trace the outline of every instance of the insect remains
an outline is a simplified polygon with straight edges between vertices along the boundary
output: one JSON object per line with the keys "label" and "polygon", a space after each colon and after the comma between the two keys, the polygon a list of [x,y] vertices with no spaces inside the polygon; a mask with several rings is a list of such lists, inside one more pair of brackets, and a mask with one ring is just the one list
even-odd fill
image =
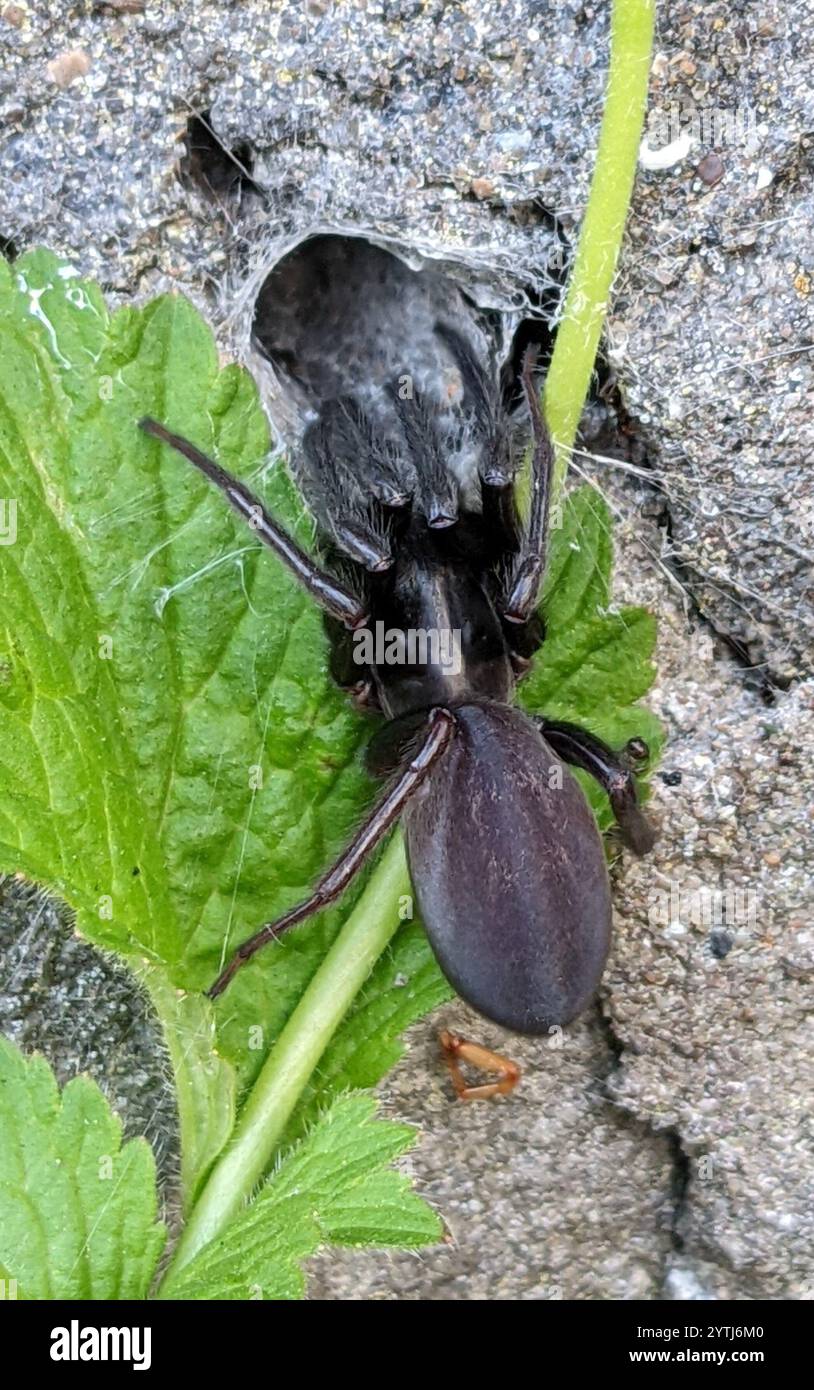
{"label": "insect remains", "polygon": [[[517,1063],[477,1043],[468,1040],[443,1029],[438,1037],[458,1100],[490,1099],[497,1095],[506,1095],[511,1093],[519,1083],[521,1073]],[[468,1063],[480,1071],[496,1075],[498,1080],[475,1085],[468,1084],[464,1078],[461,1063]]]}
{"label": "insect remains", "polygon": [[[383,716],[366,752],[369,769],[386,780],[383,794],[345,850],[304,901],[245,940],[209,991],[217,997],[256,952],[338,898],[387,832],[401,820],[417,906],[441,968],[457,992],[487,1019],[521,1033],[540,1034],[574,1019],[594,997],[606,961],[611,931],[611,894],[602,837],[571,766],[585,769],[606,789],[623,842],[639,855],[651,848],[655,837],[638,804],[634,774],[648,754],[640,739],[617,753],[581,727],[524,713],[512,704],[515,686],[544,637],[537,602],[544,572],[553,455],[540,404],[532,349],[523,357],[522,384],[531,430],[531,505],[523,523],[516,503],[512,428],[500,375],[459,321],[441,316],[429,327],[439,376],[458,388],[451,416],[447,398],[394,372],[382,386],[389,413],[375,411],[362,390],[322,395],[303,440],[298,479],[319,526],[321,560],[311,558],[275,521],[248,489],[190,443],[151,418],[140,421],[143,431],[177,450],[210,479],[322,608],[331,641],[333,675],[358,704]],[[482,1065],[484,1050],[450,1037],[447,1054],[456,1067],[461,1056]],[[360,665],[360,639],[384,630],[391,638],[387,651],[373,645]],[[497,1090],[509,1090],[518,1077],[499,1060]],[[432,634],[455,638],[433,647]]]}

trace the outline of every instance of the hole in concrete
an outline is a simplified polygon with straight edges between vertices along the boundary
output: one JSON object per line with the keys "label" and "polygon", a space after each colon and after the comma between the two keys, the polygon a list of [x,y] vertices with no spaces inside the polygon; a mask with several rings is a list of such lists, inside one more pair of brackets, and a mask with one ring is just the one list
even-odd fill
{"label": "hole in concrete", "polygon": [[[388,536],[400,517],[372,503],[372,484],[401,496],[419,495],[418,507],[437,531],[452,524],[459,510],[480,510],[482,493],[477,470],[499,437],[492,429],[499,395],[518,436],[505,442],[518,460],[529,439],[523,412],[513,416],[514,397],[522,394],[518,377],[526,342],[540,342],[539,370],[546,371],[553,336],[549,321],[535,318],[518,280],[513,294],[497,291],[489,308],[476,300],[474,286],[484,283],[467,263],[413,257],[412,265],[393,251],[361,236],[323,232],[305,239],[286,253],[263,278],[253,307],[252,344],[271,366],[270,407],[278,428],[295,444],[299,435],[303,448],[294,450],[294,464],[301,487],[322,529],[338,538],[343,549],[371,569],[386,568],[391,550]],[[405,413],[404,402],[415,398],[417,409]],[[337,507],[347,510],[340,524]]]}
{"label": "hole in concrete", "polygon": [[[361,406],[385,448],[399,451],[402,435],[393,391],[405,381],[436,405],[439,426],[449,445],[449,470],[458,477],[465,505],[479,507],[480,492],[475,471],[483,434],[471,425],[459,357],[437,325],[451,327],[468,345],[487,376],[497,380],[505,409],[518,428],[512,447],[520,453],[529,443],[520,376],[525,349],[534,344],[541,377],[548,368],[556,335],[555,317],[569,260],[559,229],[546,272],[529,271],[526,284],[515,278],[513,292],[484,290],[483,266],[474,268],[465,260],[407,257],[360,235],[320,232],[304,239],[285,253],[263,278],[255,298],[251,334],[253,347],[273,370],[266,373],[267,401],[276,426],[294,449],[295,472],[312,507],[316,500],[297,446],[311,421],[324,415],[328,403],[351,397]],[[646,441],[627,411],[614,373],[600,354],[582,424],[582,447],[640,465],[648,463]]]}
{"label": "hole in concrete", "polygon": [[19,248],[12,239],[0,234],[0,253],[6,260],[11,261],[15,260],[19,254]]}
{"label": "hole in concrete", "polygon": [[398,255],[362,237],[325,233],[308,238],[286,254],[265,278],[256,300],[252,331],[253,343],[308,406],[319,410],[321,402],[352,393],[374,407],[389,382],[407,375],[425,392],[441,395],[447,388],[444,381],[454,363],[448,348],[435,331],[438,321],[451,325],[471,343],[492,371],[500,370],[504,400],[513,404],[522,394],[519,377],[524,351],[532,343],[538,347],[540,368],[545,371],[555,339],[550,320],[560,293],[555,282],[540,292],[530,287],[519,298],[526,300],[531,312],[497,310],[479,305],[466,285],[466,267],[426,261],[415,270]]}
{"label": "hole in concrete", "polygon": [[424,389],[432,389],[442,354],[435,336],[435,322],[441,318],[471,329],[480,326],[491,337],[485,317],[449,277],[432,269],[413,270],[401,258],[361,237],[324,234],[307,239],[282,258],[267,277],[257,298],[253,326],[253,339],[277,370],[295,382],[314,404],[346,394],[368,397],[389,381],[407,373]]}
{"label": "hole in concrete", "polygon": [[189,117],[184,135],[185,152],[179,162],[178,171],[179,180],[185,188],[195,189],[216,202],[239,201],[247,191],[263,194],[252,177],[253,157],[250,145],[243,141],[229,150],[212,127],[209,110]]}

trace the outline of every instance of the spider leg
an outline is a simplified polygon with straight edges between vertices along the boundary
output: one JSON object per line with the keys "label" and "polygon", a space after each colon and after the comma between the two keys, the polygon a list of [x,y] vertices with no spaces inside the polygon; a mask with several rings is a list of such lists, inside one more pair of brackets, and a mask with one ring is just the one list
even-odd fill
{"label": "spider leg", "polygon": [[367,621],[364,604],[348,589],[330,574],[320,568],[286,531],[276,523],[247,487],[184,438],[173,433],[154,420],[146,417],[138,423],[143,431],[178,451],[222,491],[232,506],[248,523],[266,545],[272,549],[322,608],[349,628],[359,627]]}
{"label": "spider leg", "polygon": [[617,755],[601,740],[580,727],[568,723],[537,718],[536,722],[543,736],[555,753],[567,763],[582,768],[594,777],[607,793],[624,843],[638,855],[646,854],[654,846],[656,834],[638,804],[636,785],[630,763],[639,764],[648,757],[647,747],[641,739],[632,739],[621,754]]}
{"label": "spider leg", "polygon": [[416,388],[410,395],[402,395],[397,382],[390,382],[389,392],[407,447],[407,453],[416,477],[415,501],[432,529],[443,530],[457,522],[459,511],[459,490],[456,480],[448,468],[444,442],[439,431],[437,417],[437,404]]}
{"label": "spider leg", "polygon": [[398,509],[405,506],[411,499],[415,486],[415,477],[411,466],[406,468],[394,444],[386,438],[354,397],[349,396],[323,405],[323,418],[330,410],[337,418],[338,447],[334,443],[334,453],[343,455],[352,466],[361,483],[382,506]]}
{"label": "spider leg", "polygon": [[546,560],[546,543],[554,453],[546,425],[538,392],[533,379],[534,351],[531,347],[524,356],[522,379],[531,418],[533,442],[532,457],[532,498],[528,524],[511,571],[508,589],[501,606],[506,621],[519,624],[527,621],[535,609]]}
{"label": "spider leg", "polygon": [[313,893],[305,900],[243,942],[208,992],[210,998],[215,998],[223,992],[239,969],[264,946],[279,937],[282,933],[323,909],[341,895],[383,836],[395,823],[406,804],[444,752],[452,736],[455,720],[450,712],[442,708],[430,710],[423,739],[411,760],[401,771],[390,789],[374,808],[349,845],[318,883]]}
{"label": "spider leg", "polygon": [[386,510],[404,507],[410,499],[410,481],[398,477],[393,458],[357,402],[348,397],[324,403],[319,419],[308,427],[303,439],[302,466],[308,480],[307,496],[319,523],[346,555],[372,573],[381,573],[394,563]]}
{"label": "spider leg", "polygon": [[454,326],[439,319],[434,330],[453,356],[461,376],[465,400],[471,410],[481,450],[478,466],[485,531],[496,559],[506,555],[516,555],[520,542],[520,528],[514,496],[515,469],[512,461],[507,421],[496,395],[494,386],[471,344]]}

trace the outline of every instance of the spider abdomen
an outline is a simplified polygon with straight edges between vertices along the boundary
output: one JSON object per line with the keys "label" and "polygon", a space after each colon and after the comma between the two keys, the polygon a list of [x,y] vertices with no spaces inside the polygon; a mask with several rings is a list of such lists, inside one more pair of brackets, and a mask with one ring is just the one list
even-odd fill
{"label": "spider abdomen", "polygon": [[600,834],[580,786],[522,712],[502,704],[469,704],[455,709],[456,733],[442,761],[404,813],[408,854],[419,911],[441,968],[458,993],[475,1008],[503,1026],[522,1033],[539,1034],[569,1022],[587,1006],[596,991],[607,956],[611,927],[610,887]]}

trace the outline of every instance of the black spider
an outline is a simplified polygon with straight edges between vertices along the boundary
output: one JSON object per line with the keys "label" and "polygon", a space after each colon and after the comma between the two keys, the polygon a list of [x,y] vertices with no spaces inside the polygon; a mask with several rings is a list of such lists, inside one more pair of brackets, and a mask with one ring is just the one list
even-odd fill
{"label": "black spider", "polygon": [[582,728],[542,717],[533,719],[512,705],[513,690],[544,634],[536,606],[545,564],[552,453],[533,377],[532,353],[524,358],[523,383],[533,434],[531,507],[523,526],[516,510],[509,422],[497,380],[459,329],[439,321],[437,343],[457,364],[470,444],[477,444],[474,470],[451,462],[456,446],[439,402],[404,379],[391,383],[388,393],[398,430],[387,430],[352,394],[326,401],[304,437],[301,481],[335,568],[322,568],[280,528],[246,487],[187,442],[151,419],[140,422],[144,430],[178,450],[214,482],[328,615],[334,676],[361,703],[379,709],[386,718],[367,751],[370,770],[390,779],[387,790],[335,865],[322,877],[309,898],[242,944],[209,993],[217,996],[254,952],[337,898],[387,831],[403,816],[410,867],[420,914],[442,969],[457,991],[483,1015],[520,1032],[539,1033],[569,1021],[588,1004],[602,975],[612,923],[609,881],[601,837],[586,799],[565,763],[590,771],[609,795],[623,840],[639,854],[651,848],[654,836],[637,803],[633,771],[648,755],[642,740],[631,740],[621,757]]}

